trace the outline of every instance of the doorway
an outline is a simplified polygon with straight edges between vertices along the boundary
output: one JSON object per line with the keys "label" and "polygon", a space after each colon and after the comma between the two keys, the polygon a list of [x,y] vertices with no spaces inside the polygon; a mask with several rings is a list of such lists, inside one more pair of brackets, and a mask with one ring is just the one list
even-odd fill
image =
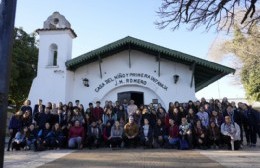
{"label": "doorway", "polygon": [[126,99],[129,101],[130,100],[134,100],[136,105],[139,107],[140,105],[144,104],[144,93],[142,92],[133,91],[130,91],[126,92],[122,92],[118,93],[118,100],[121,104],[125,98]]}

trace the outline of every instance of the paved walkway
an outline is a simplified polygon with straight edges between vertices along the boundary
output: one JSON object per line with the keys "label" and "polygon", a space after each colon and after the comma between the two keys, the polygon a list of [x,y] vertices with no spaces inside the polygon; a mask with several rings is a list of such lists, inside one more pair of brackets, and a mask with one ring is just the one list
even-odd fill
{"label": "paved walkway", "polygon": [[249,167],[256,168],[260,167],[260,148],[258,147],[251,150],[247,149],[239,151],[213,150],[192,150],[186,151],[158,149],[125,149],[121,150],[99,149],[90,150],[86,149],[78,151],[68,150],[58,150],[39,152],[24,151],[12,152],[6,152],[5,157],[5,161],[4,168],[32,168],[36,167],[45,168],[71,168],[76,167],[83,168],[111,168],[115,167],[126,168],[142,168],[146,167],[157,168],[166,167],[164,168],[187,167],[198,167],[213,168],[228,167],[245,168]]}
{"label": "paved walkway", "polygon": [[4,168],[35,168],[45,164],[59,158],[61,158],[75,151],[71,150],[53,150],[51,151],[38,152],[28,151],[17,151],[5,152],[4,161]]}

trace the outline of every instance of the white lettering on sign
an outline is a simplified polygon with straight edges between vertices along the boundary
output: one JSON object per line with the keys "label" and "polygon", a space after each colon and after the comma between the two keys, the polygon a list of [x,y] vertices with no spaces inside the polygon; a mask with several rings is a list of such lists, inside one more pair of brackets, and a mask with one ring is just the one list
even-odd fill
{"label": "white lettering on sign", "polygon": [[98,92],[107,85],[112,83],[116,86],[127,84],[137,84],[146,86],[149,81],[152,82],[157,85],[163,89],[167,91],[168,87],[164,84],[161,82],[156,78],[155,77],[148,74],[142,73],[119,73],[113,77],[108,78],[103,81],[105,82],[103,82],[96,87],[95,91]]}

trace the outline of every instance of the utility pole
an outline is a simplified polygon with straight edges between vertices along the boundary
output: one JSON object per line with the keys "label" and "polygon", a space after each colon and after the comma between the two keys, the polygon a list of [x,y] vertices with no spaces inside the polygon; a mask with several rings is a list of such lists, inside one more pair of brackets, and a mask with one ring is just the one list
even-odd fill
{"label": "utility pole", "polygon": [[0,0],[0,68],[0,121],[0,168],[3,168],[4,160],[5,139],[7,111],[8,101],[9,82],[10,76],[11,54],[11,50],[13,45],[14,25],[16,9],[17,0]]}

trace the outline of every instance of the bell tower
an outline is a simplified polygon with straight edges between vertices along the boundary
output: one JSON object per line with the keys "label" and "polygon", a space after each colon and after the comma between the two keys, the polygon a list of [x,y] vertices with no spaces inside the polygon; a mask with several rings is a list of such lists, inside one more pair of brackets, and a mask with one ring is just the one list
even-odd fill
{"label": "bell tower", "polygon": [[43,99],[44,103],[48,101],[56,102],[57,101],[61,101],[65,102],[69,99],[68,82],[72,73],[66,69],[65,62],[71,59],[72,55],[72,42],[77,36],[73,29],[71,29],[71,25],[65,17],[58,12],[54,12],[52,15],[47,18],[43,25],[43,28],[37,29],[36,31],[39,35],[39,52],[38,57],[37,76],[34,80],[29,94],[29,99],[33,102],[31,103],[36,103],[38,99]]}

